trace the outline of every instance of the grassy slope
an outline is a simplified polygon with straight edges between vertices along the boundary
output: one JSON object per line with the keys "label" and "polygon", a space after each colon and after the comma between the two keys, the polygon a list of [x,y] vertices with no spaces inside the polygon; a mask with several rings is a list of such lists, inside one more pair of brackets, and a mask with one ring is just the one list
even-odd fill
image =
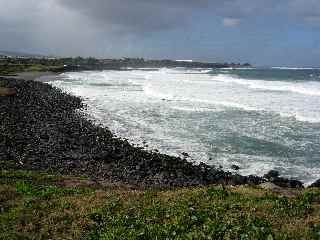
{"label": "grassy slope", "polygon": [[39,64],[8,64],[4,65],[0,64],[0,75],[4,76],[9,75],[13,75],[20,72],[25,72],[40,71],[38,72],[52,71],[56,69],[56,68],[60,68],[63,67],[58,65],[56,66],[50,66]]}
{"label": "grassy slope", "polygon": [[247,186],[233,187],[212,186],[191,188],[135,190],[125,186],[104,186],[95,184],[82,178],[49,175],[45,173],[11,170],[7,166],[7,170],[2,170],[0,177],[0,239],[171,239],[320,239],[320,190],[313,189],[284,191],[284,194],[291,197],[282,196],[260,188]]}

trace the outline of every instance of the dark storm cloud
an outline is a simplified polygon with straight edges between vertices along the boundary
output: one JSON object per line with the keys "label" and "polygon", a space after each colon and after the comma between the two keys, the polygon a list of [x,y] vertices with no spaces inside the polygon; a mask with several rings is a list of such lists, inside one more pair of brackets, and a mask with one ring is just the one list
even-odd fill
{"label": "dark storm cloud", "polygon": [[221,23],[225,26],[239,26],[243,19],[258,16],[274,17],[278,15],[287,18],[291,18],[295,20],[316,23],[320,18],[320,4],[318,0],[285,0],[283,1],[271,0],[172,0],[93,0],[89,1],[85,0],[55,0],[62,6],[85,17],[89,20],[98,24],[107,31],[116,30],[114,31],[145,32],[154,32],[186,26],[196,19],[191,16],[197,13],[199,18],[204,17],[210,21],[210,17],[221,17]]}
{"label": "dark storm cloud", "polygon": [[96,41],[100,36],[101,30],[96,28],[76,13],[71,12],[63,7],[54,0],[48,0],[44,1],[34,0],[25,1],[19,0],[0,0],[0,50],[12,50],[28,52],[50,53],[60,55],[69,55],[86,54],[93,51],[88,49],[88,43],[99,43]]}
{"label": "dark storm cloud", "polygon": [[195,20],[191,18],[192,13],[202,12],[208,16],[216,16],[230,18],[243,18],[255,14],[264,14],[273,10],[275,6],[276,1],[270,0],[267,1],[263,0],[202,0],[133,0],[93,0],[89,1],[85,0],[59,0],[60,4],[89,18],[90,19],[102,24],[114,24],[121,28],[133,30],[154,31],[178,27],[182,24],[187,24],[189,19]]}
{"label": "dark storm cloud", "polygon": [[[284,31],[277,31],[283,22],[282,28],[292,34],[300,30],[295,26],[313,27],[320,28],[320,0],[165,0],[27,0],[0,0],[0,49],[9,50],[30,51],[63,55],[81,55],[112,56],[119,57],[123,56],[170,57],[180,56],[185,52],[189,52],[188,58],[201,53],[203,54],[199,57],[208,58],[215,52],[221,52],[223,59],[223,52],[230,51],[237,44],[227,45],[232,33],[236,33],[239,28],[243,32],[239,35],[233,35],[243,42],[245,47],[253,44],[244,44],[250,39],[255,39],[256,47],[267,46],[272,46],[272,41],[284,42],[277,36]],[[311,41],[297,35],[293,38],[306,48]],[[296,50],[296,44],[292,48]],[[235,54],[241,54],[240,50]],[[286,40],[285,35],[281,37]],[[312,42],[316,42],[317,38]]]}
{"label": "dark storm cloud", "polygon": [[183,24],[193,11],[206,8],[209,4],[208,0],[189,1],[177,0],[173,1],[165,0],[160,1],[158,0],[134,0],[136,1],[128,0],[93,0],[89,1],[83,0],[59,0],[59,3],[73,11],[75,11],[102,25],[108,24],[109,25],[114,25],[120,29],[136,31],[154,31],[171,28],[180,25],[178,24]]}

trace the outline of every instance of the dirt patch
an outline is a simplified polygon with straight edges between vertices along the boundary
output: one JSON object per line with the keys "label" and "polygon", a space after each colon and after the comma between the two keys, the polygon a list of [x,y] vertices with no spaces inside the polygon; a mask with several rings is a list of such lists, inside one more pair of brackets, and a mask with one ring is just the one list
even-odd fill
{"label": "dirt patch", "polygon": [[90,180],[74,179],[64,179],[58,182],[57,183],[58,186],[65,187],[98,187],[99,185],[99,184],[95,182]]}
{"label": "dirt patch", "polygon": [[17,90],[16,92],[15,88],[10,88],[0,87],[0,95],[1,97],[14,96],[17,94]]}

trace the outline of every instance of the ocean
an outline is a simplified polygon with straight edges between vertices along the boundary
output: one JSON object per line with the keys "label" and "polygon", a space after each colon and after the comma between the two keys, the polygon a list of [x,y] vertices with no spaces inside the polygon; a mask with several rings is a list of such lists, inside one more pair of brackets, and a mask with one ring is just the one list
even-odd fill
{"label": "ocean", "polygon": [[128,139],[131,143],[151,149],[157,149],[162,153],[179,156],[184,152],[189,154],[189,161],[206,163],[212,165],[221,166],[226,170],[234,171],[230,166],[235,165],[240,167],[239,173],[243,175],[262,175],[271,170],[278,170],[281,176],[302,180],[306,185],[320,178],[320,69],[310,68],[280,68],[204,69],[167,68],[155,69],[133,69],[63,73],[47,83],[83,98],[88,107],[85,111],[91,119],[107,127],[119,137]]}

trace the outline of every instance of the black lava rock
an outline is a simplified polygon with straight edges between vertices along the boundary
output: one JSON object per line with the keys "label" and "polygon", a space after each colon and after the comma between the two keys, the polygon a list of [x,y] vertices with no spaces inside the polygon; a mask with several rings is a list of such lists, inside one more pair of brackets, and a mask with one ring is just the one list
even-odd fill
{"label": "black lava rock", "polygon": [[189,154],[185,152],[180,153],[183,155],[181,156],[188,157],[189,157]]}
{"label": "black lava rock", "polygon": [[268,173],[263,176],[264,178],[269,179],[275,178],[279,177],[279,172],[275,170],[270,170]]}
{"label": "black lava rock", "polygon": [[231,165],[231,169],[236,170],[236,171],[240,169],[240,167],[236,165]]}
{"label": "black lava rock", "polygon": [[270,182],[271,182],[278,186],[288,188],[303,188],[303,183],[297,180],[289,179],[278,177],[277,178],[273,178]]}
{"label": "black lava rock", "polygon": [[320,186],[320,179],[316,181],[309,186],[310,187],[315,187],[319,188]]}
{"label": "black lava rock", "polygon": [[283,177],[279,177],[279,172],[275,170],[272,170],[263,176],[263,177],[268,180],[268,181],[273,183],[278,186],[286,188],[303,188],[303,183],[297,180],[284,178]]}

